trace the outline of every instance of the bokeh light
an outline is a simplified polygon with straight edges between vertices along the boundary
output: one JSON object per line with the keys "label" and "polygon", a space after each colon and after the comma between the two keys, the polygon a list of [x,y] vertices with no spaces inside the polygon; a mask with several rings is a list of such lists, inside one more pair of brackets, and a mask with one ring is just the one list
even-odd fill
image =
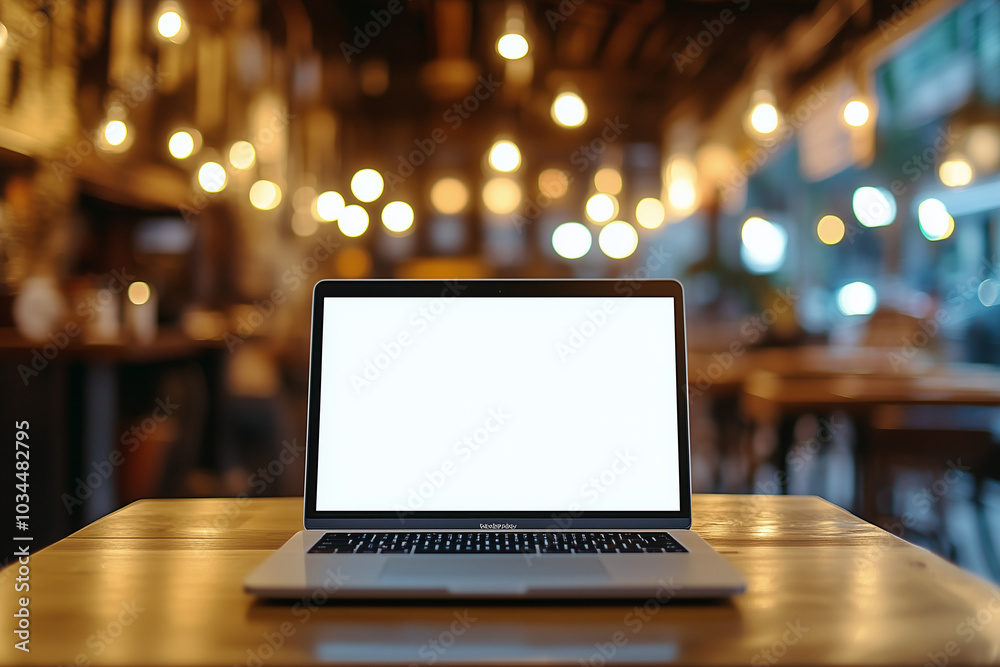
{"label": "bokeh light", "polygon": [[922,201],[918,206],[918,225],[922,234],[929,240],[934,241],[942,240],[949,237],[954,230],[955,225],[953,217],[949,213],[945,204],[936,198],[929,198]]}
{"label": "bokeh light", "polygon": [[599,192],[615,195],[619,194],[622,190],[623,184],[621,173],[613,167],[605,167],[598,170],[595,174],[594,179],[594,183],[597,190]]}
{"label": "bokeh light", "polygon": [[659,199],[649,197],[641,199],[636,206],[636,221],[643,227],[649,229],[655,229],[661,226],[665,219],[665,209],[662,203]]}
{"label": "bokeh light", "polygon": [[751,273],[760,274],[772,273],[780,268],[784,261],[787,242],[787,234],[782,227],[762,218],[754,216],[749,218],[744,222],[741,232],[741,257],[746,267]]}
{"label": "bokeh light", "polygon": [[877,304],[877,295],[875,289],[870,285],[864,282],[857,281],[844,286],[837,292],[837,305],[840,312],[845,316],[870,315],[875,311]]}
{"label": "bokeh light", "polygon": [[356,205],[349,205],[344,208],[339,217],[338,222],[338,226],[340,230],[345,236],[352,237],[357,237],[362,235],[367,229],[369,225],[369,216],[366,210],[360,206]]}
{"label": "bokeh light", "polygon": [[327,191],[320,194],[315,201],[315,218],[322,222],[330,222],[338,219],[345,208],[345,201],[343,197],[339,192],[333,191]]}
{"label": "bokeh light", "polygon": [[777,109],[773,104],[767,102],[763,102],[754,106],[750,115],[750,123],[754,130],[762,134],[768,134],[772,133],[777,129],[779,120]]}
{"label": "bokeh light", "polygon": [[250,203],[256,208],[260,210],[271,210],[275,208],[280,204],[282,196],[280,187],[274,182],[267,180],[258,180],[250,186],[249,195]]}
{"label": "bokeh light", "polygon": [[146,304],[149,300],[151,296],[151,290],[148,284],[142,281],[137,281],[130,284],[127,292],[129,300],[131,303],[138,306]]}
{"label": "bokeh light", "polygon": [[587,121],[588,111],[586,104],[580,96],[572,92],[563,92],[556,96],[551,107],[551,116],[556,123],[564,127],[571,128],[578,127]]}
{"label": "bokeh light", "polygon": [[183,130],[173,132],[168,141],[168,149],[172,157],[179,159],[184,159],[192,155],[195,149],[195,138],[190,132]]}
{"label": "bokeh light", "polygon": [[231,165],[235,168],[241,170],[246,170],[253,166],[256,160],[256,152],[254,147],[249,141],[237,141],[230,147],[229,154],[229,160]]}
{"label": "bokeh light", "polygon": [[529,50],[529,45],[526,39],[523,35],[515,33],[508,33],[503,35],[498,39],[496,47],[499,54],[506,59],[511,60],[517,60],[526,56]]}
{"label": "bokeh light", "polygon": [[507,214],[513,212],[521,203],[522,194],[520,186],[512,179],[504,177],[491,178],[485,185],[482,194],[483,201],[488,210],[497,214]]}
{"label": "bokeh light", "polygon": [[887,189],[868,186],[862,186],[855,191],[852,200],[853,212],[860,223],[867,227],[879,227],[889,225],[896,219],[897,207],[895,199]]}
{"label": "bokeh light", "polygon": [[586,202],[585,209],[587,217],[592,221],[599,224],[607,222],[615,217],[618,212],[618,204],[616,198],[611,195],[603,193],[599,193],[590,197]]}
{"label": "bokeh light", "polygon": [[203,163],[198,172],[198,181],[203,190],[209,193],[218,193],[225,189],[227,182],[227,175],[225,170],[222,165],[213,161]]}
{"label": "bokeh light", "polygon": [[521,155],[517,145],[510,141],[506,140],[501,140],[494,143],[489,152],[488,160],[491,167],[500,172],[513,172],[519,168],[521,161]]}
{"label": "bokeh light", "polygon": [[963,157],[959,156],[954,156],[940,164],[938,173],[940,181],[947,187],[959,187],[967,185],[972,182],[974,175],[974,171],[971,164]]}
{"label": "bokeh light", "polygon": [[560,169],[550,168],[542,171],[539,176],[538,181],[539,191],[544,195],[553,199],[557,199],[562,197],[567,193],[569,186],[569,178],[566,172]]}
{"label": "bokeh light", "polygon": [[468,204],[469,194],[467,186],[458,178],[446,177],[435,182],[431,189],[430,196],[431,202],[435,209],[444,214],[457,214],[464,210]]}
{"label": "bokeh light", "polygon": [[578,222],[565,222],[556,227],[552,235],[552,247],[558,255],[566,259],[577,259],[587,254],[592,247],[593,239],[591,231],[584,225]]}
{"label": "bokeh light", "polygon": [[382,210],[381,217],[383,224],[389,231],[397,233],[402,233],[410,229],[414,221],[414,211],[410,205],[401,201],[394,201],[387,204]]}
{"label": "bokeh light", "polygon": [[866,124],[870,116],[870,111],[868,105],[859,100],[852,100],[845,105],[843,112],[843,117],[846,123],[853,127],[860,127]]}
{"label": "bokeh light", "polygon": [[355,173],[351,181],[351,191],[358,200],[364,202],[370,202],[374,201],[380,197],[383,191],[384,183],[383,179],[377,171],[373,169],[366,168]]}
{"label": "bokeh light", "polygon": [[617,220],[608,224],[601,229],[598,241],[602,252],[609,257],[615,259],[623,259],[633,254],[638,246],[638,234],[632,225],[625,221]]}
{"label": "bokeh light", "polygon": [[826,245],[834,245],[840,242],[845,236],[846,226],[842,219],[834,215],[825,215],[818,221],[816,229],[819,240]]}

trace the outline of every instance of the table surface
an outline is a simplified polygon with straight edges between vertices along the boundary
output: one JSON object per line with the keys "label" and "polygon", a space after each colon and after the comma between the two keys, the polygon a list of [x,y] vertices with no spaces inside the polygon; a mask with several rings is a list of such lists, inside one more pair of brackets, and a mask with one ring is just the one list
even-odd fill
{"label": "table surface", "polygon": [[[321,662],[443,664],[491,659],[505,662],[601,665],[605,652],[627,663],[668,662],[707,664],[921,664],[945,659],[949,665],[1000,663],[1000,589],[816,497],[721,495],[694,496],[695,529],[747,576],[748,593],[720,603],[636,601],[594,604],[382,603],[264,603],[242,592],[242,578],[301,526],[301,499],[205,499],[140,501],[104,518],[30,557],[31,653],[16,651],[9,629],[0,650],[0,664],[215,665],[312,664]],[[9,628],[17,602],[13,591],[15,568],[0,571],[0,614]]]}

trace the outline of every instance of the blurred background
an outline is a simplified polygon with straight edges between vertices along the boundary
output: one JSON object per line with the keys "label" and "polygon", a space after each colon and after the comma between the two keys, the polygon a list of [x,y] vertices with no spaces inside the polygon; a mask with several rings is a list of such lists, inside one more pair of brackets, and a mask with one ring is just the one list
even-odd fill
{"label": "blurred background", "polygon": [[302,492],[310,294],[319,278],[677,277],[689,297],[691,424],[695,492],[816,493],[993,581],[1000,581],[1000,446],[1000,4],[992,0],[567,0],[553,1],[389,0],[322,2],[311,0],[0,0],[0,356],[5,438],[16,420],[31,423],[31,513],[38,548],[139,497],[296,495]]}

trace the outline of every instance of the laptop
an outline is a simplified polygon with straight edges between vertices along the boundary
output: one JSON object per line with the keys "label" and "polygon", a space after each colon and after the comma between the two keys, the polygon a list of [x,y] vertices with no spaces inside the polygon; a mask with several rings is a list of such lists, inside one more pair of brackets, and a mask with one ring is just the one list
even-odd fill
{"label": "laptop", "polygon": [[680,283],[668,280],[323,280],[315,286],[313,298],[303,529],[245,578],[244,591],[266,598],[294,598],[320,594],[327,598],[638,598],[727,597],[745,590],[744,577],[692,530],[684,297]]}

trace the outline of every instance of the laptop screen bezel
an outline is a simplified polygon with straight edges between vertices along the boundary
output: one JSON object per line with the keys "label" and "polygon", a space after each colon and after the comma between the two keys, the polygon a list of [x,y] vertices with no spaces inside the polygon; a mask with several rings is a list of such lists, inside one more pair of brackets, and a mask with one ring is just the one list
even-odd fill
{"label": "laptop screen bezel", "polygon": [[[430,280],[369,279],[365,280],[322,280],[313,289],[309,379],[304,511],[304,526],[309,529],[422,530],[452,529],[479,530],[483,524],[512,525],[518,530],[543,530],[686,529],[691,527],[691,483],[686,337],[682,286],[675,280],[589,279],[542,279]],[[331,297],[433,298],[442,296],[502,298],[507,297],[672,297],[674,327],[678,435],[679,509],[675,511],[636,511],[624,513],[615,511],[499,512],[415,511],[404,517],[393,511],[329,511],[316,509],[322,354],[325,299]]]}

